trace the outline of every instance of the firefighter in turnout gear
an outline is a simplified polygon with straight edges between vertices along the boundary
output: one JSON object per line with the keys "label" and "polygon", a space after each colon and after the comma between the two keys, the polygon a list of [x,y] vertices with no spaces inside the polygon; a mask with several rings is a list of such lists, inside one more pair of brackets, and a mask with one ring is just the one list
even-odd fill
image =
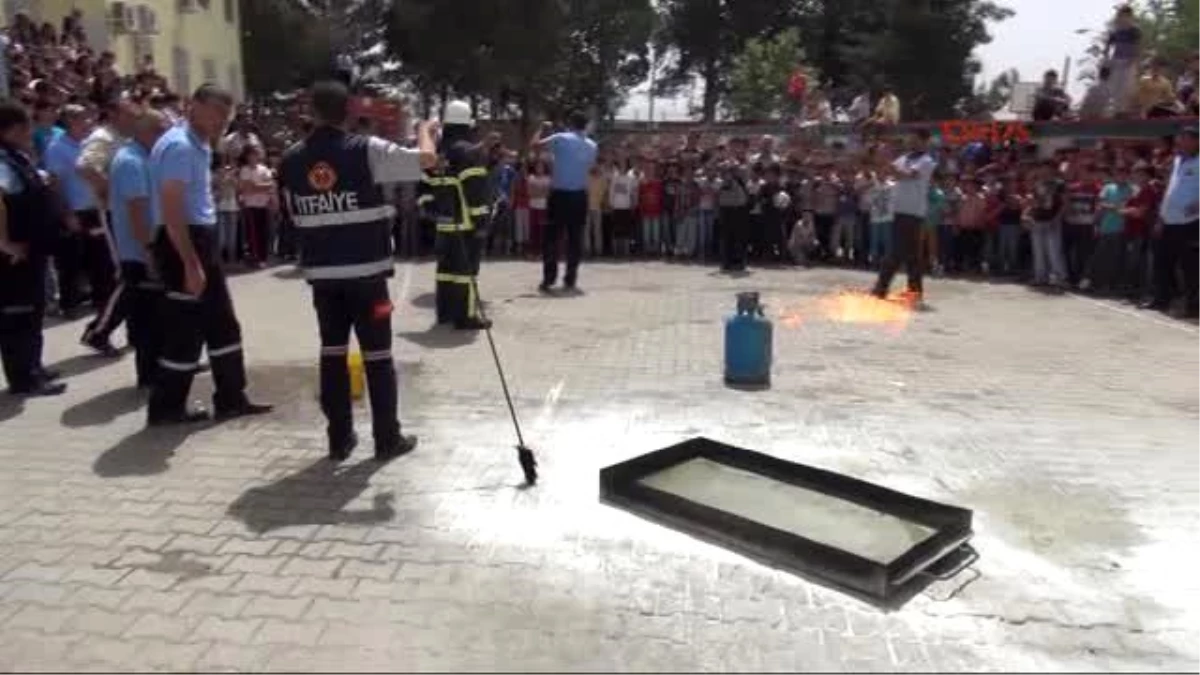
{"label": "firefighter in turnout gear", "polygon": [[490,327],[490,321],[479,315],[475,284],[482,246],[480,237],[486,232],[490,215],[489,180],[485,157],[481,146],[473,141],[474,121],[468,103],[457,100],[449,102],[442,123],[442,134],[439,151],[441,161],[438,169],[424,178],[430,197],[429,208],[433,211],[436,223],[436,249],[438,257],[436,272],[436,306],[438,323],[452,323],[459,330],[480,330]]}
{"label": "firefighter in turnout gear", "polygon": [[345,128],[349,110],[349,91],[343,83],[328,80],[312,86],[311,103],[317,125],[311,134],[284,153],[280,175],[287,206],[296,228],[300,246],[300,268],[312,289],[320,336],[320,402],[327,421],[330,461],[346,461],[357,443],[353,422],[348,363],[350,332],[354,331],[361,347],[371,406],[376,460],[387,461],[413,450],[416,437],[402,435],[398,415],[398,388],[392,350],[392,305],[388,291],[388,280],[393,274],[391,229],[396,209],[386,200],[383,185],[421,180],[422,170],[433,166],[437,158],[433,139],[434,123],[422,124],[416,150],[407,149],[377,137],[349,133]]}

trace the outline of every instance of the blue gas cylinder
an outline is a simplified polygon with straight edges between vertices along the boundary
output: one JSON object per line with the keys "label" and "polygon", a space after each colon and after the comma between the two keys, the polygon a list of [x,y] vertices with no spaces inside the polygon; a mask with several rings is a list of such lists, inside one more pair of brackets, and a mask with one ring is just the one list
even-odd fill
{"label": "blue gas cylinder", "polygon": [[737,294],[737,312],[727,319],[725,325],[725,349],[724,378],[727,383],[743,385],[769,385],[773,346],[773,327],[770,319],[765,318],[758,292],[746,292]]}

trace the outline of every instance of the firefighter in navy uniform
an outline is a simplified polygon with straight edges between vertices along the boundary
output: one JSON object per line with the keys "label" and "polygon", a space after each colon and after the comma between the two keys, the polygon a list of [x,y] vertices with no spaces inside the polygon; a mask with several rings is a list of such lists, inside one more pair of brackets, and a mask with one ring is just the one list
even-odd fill
{"label": "firefighter in navy uniform", "polygon": [[490,322],[478,313],[479,304],[475,292],[475,277],[478,273],[482,246],[481,236],[485,233],[490,215],[490,187],[485,154],[481,145],[474,141],[474,122],[469,105],[465,101],[456,100],[448,103],[442,123],[442,137],[439,145],[440,167],[423,179],[430,196],[429,206],[436,219],[436,249],[438,258],[436,272],[436,303],[438,323],[452,323],[459,330],[480,330],[490,327]]}
{"label": "firefighter in navy uniform", "polygon": [[52,376],[41,367],[42,329],[45,307],[45,283],[47,256],[57,237],[56,205],[51,191],[27,155],[32,143],[32,124],[27,111],[17,102],[0,101],[0,357],[11,394],[30,396],[51,396],[63,393],[67,387],[61,383],[51,382]]}
{"label": "firefighter in navy uniform", "polygon": [[376,460],[387,461],[413,450],[416,437],[402,435],[397,412],[397,381],[392,352],[391,303],[386,282],[393,274],[391,227],[396,208],[385,199],[383,184],[419,181],[422,170],[436,163],[433,123],[422,124],[416,151],[379,138],[346,132],[350,92],[343,83],[328,80],[312,87],[311,102],[317,125],[310,135],[286,151],[281,166],[282,186],[299,241],[301,270],[311,286],[320,332],[320,400],[328,424],[329,458],[336,463],[347,459],[357,443],[353,422],[347,361],[350,332],[353,328],[361,347],[371,407]]}

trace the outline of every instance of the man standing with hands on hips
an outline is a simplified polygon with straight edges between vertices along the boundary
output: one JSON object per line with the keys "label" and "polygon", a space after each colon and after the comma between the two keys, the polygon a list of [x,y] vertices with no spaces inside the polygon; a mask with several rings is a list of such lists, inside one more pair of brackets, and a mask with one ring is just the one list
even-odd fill
{"label": "man standing with hands on hips", "polygon": [[531,141],[531,149],[535,155],[544,148],[549,147],[553,158],[550,195],[548,205],[548,219],[542,244],[543,278],[539,290],[544,293],[550,292],[558,277],[558,244],[562,232],[566,232],[567,247],[564,286],[567,291],[576,291],[578,269],[582,255],[582,239],[588,211],[587,189],[589,172],[596,159],[598,145],[586,135],[587,118],[582,112],[574,112],[568,118],[569,130],[547,136],[553,126],[546,121]]}
{"label": "man standing with hands on hips", "polygon": [[165,297],[160,318],[164,331],[159,367],[148,406],[148,422],[151,426],[199,422],[208,419],[207,412],[186,407],[193,378],[200,367],[200,351],[206,345],[215,386],[213,401],[217,420],[269,413],[273,406],[251,403],[245,395],[246,379],[240,327],[219,258],[216,233],[217,217],[211,182],[212,142],[227,127],[234,103],[232,94],[207,82],[195,91],[185,122],[168,130],[154,145],[150,158],[152,194],[151,209],[154,232],[153,255],[165,287]]}
{"label": "man standing with hands on hips", "polygon": [[388,291],[388,280],[393,274],[391,229],[395,210],[385,197],[383,185],[421,180],[422,170],[434,168],[438,159],[433,137],[435,124],[427,121],[420,126],[417,149],[407,149],[380,138],[346,131],[351,93],[342,82],[328,81],[313,85],[310,98],[316,125],[311,134],[285,151],[280,175],[286,203],[300,240],[300,267],[312,290],[320,336],[320,402],[327,421],[329,459],[334,462],[346,461],[356,445],[347,361],[352,328],[361,347],[371,406],[376,461],[388,461],[414,450],[416,437],[402,435],[398,415],[397,381],[392,350],[392,304]]}
{"label": "man standing with hands on hips", "polygon": [[883,262],[872,294],[882,299],[886,299],[892,281],[902,261],[906,268],[908,290],[918,304],[923,301],[923,272],[919,247],[921,230],[928,213],[930,183],[937,164],[928,151],[930,133],[923,129],[917,131],[911,139],[909,151],[891,164],[891,172],[896,181],[893,193],[894,214],[892,251]]}

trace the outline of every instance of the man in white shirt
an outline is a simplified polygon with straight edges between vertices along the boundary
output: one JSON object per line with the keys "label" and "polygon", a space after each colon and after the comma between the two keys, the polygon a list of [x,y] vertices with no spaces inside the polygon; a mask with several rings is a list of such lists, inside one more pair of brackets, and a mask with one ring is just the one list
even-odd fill
{"label": "man in white shirt", "polygon": [[855,96],[847,111],[851,123],[857,125],[868,119],[871,115],[871,106],[869,92],[865,91]]}
{"label": "man in white shirt", "polygon": [[[132,102],[119,96],[115,95],[104,103],[102,122],[83,140],[76,166],[80,175],[92,189],[104,223],[102,235],[106,240],[113,260],[113,274],[119,277],[120,268],[117,254],[108,225],[109,168],[118,149],[131,136],[138,117],[137,108]],[[81,338],[81,343],[100,354],[114,356],[119,353],[111,344],[110,336],[127,318],[127,303],[121,301],[123,290],[118,280],[114,279],[112,293],[93,321],[87,325]]]}
{"label": "man in white shirt", "polygon": [[877,282],[873,292],[877,297],[886,298],[892,281],[901,263],[905,263],[908,282],[908,291],[919,303],[923,297],[922,266],[919,254],[919,236],[928,212],[928,196],[930,185],[937,163],[929,152],[930,132],[921,128],[911,139],[909,152],[895,160],[891,166],[891,174],[895,182],[892,198],[894,217],[891,252],[882,263]]}
{"label": "man in white shirt", "polygon": [[237,162],[247,146],[254,145],[261,149],[264,147],[262,141],[250,128],[244,117],[240,115],[231,123],[229,133],[220,141],[219,148],[221,154],[231,161]]}

